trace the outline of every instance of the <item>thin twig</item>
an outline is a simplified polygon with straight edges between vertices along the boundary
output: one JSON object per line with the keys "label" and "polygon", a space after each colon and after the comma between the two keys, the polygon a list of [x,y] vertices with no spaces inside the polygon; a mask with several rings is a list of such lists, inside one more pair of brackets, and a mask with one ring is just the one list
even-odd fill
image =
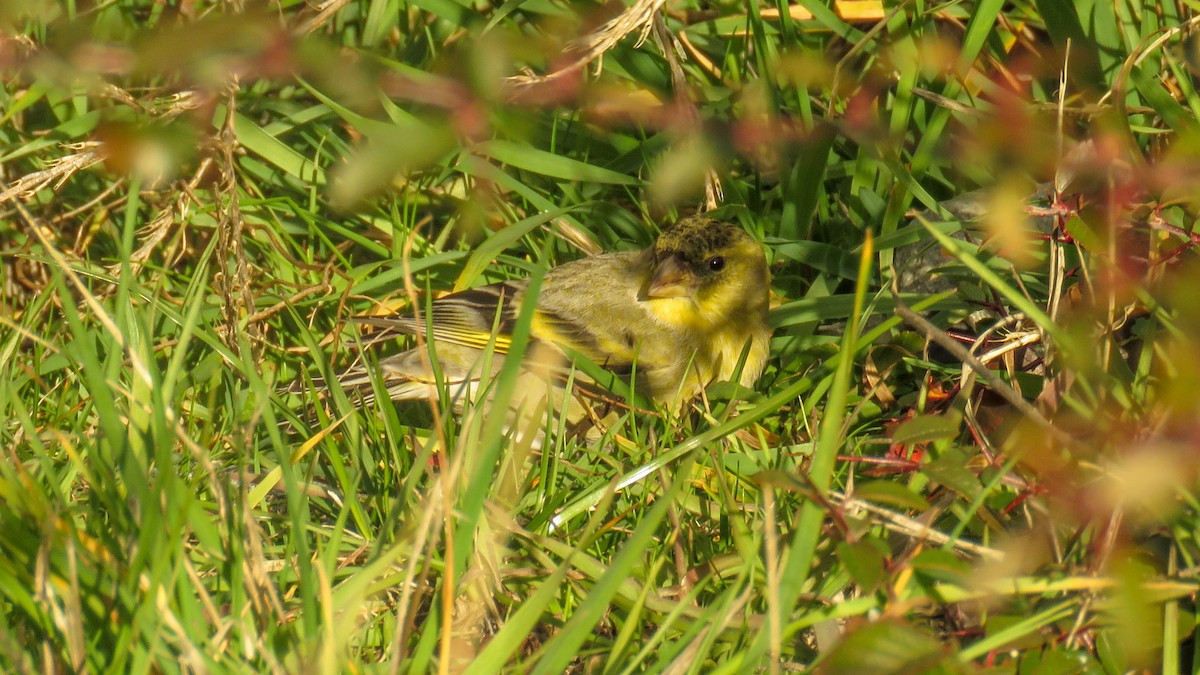
{"label": "thin twig", "polygon": [[1005,557],[1001,551],[971,542],[956,538],[934,529],[927,524],[894,512],[869,502],[851,497],[837,491],[830,491],[828,495],[831,500],[840,504],[843,510],[850,512],[861,510],[881,518],[887,528],[914,538],[941,546],[949,544],[956,550],[989,560],[1001,560]]}

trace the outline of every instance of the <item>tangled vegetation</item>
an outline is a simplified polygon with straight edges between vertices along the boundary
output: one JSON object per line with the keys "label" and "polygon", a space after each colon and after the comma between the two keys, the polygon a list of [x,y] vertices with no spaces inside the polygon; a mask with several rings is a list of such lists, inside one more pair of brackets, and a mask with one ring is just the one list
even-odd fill
{"label": "tangled vegetation", "polygon": [[[17,1],[0,5],[0,438],[0,665],[6,672],[109,671],[773,672],[812,669],[834,672],[1116,672],[1194,669],[1200,537],[1200,314],[1196,216],[1200,203],[1200,20],[1187,2],[818,2],[350,0],[109,0],[98,2]],[[590,253],[646,247],[663,224],[700,210],[738,224],[766,245],[772,270],[772,359],[753,393],[725,383],[678,416],[634,400],[588,434],[555,428],[540,448],[507,440],[502,423],[434,404],[369,403],[308,384],[397,348],[359,331],[351,317],[400,310],[431,295],[529,275]]]}

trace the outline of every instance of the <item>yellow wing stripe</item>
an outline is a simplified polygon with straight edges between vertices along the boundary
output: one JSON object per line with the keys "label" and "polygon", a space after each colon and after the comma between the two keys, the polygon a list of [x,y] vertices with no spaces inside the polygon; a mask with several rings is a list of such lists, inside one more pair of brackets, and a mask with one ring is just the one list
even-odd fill
{"label": "yellow wing stripe", "polygon": [[500,334],[494,335],[488,332],[457,328],[449,328],[434,326],[432,338],[439,341],[482,350],[487,349],[489,344],[494,344],[494,352],[498,354],[507,354],[511,347],[511,340],[510,336]]}

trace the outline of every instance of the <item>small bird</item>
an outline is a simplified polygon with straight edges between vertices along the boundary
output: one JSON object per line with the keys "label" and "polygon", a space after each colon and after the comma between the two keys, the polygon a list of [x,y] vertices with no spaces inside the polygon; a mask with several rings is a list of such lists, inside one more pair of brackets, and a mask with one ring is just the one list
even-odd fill
{"label": "small bird", "polygon": [[[566,381],[572,354],[580,354],[613,373],[632,376],[635,389],[663,405],[677,408],[710,384],[738,376],[739,383],[750,388],[761,374],[768,356],[770,331],[767,323],[770,275],[762,246],[736,225],[694,216],[666,227],[653,245],[641,251],[609,253],[562,264],[545,272],[530,326],[530,338],[513,404],[533,405],[533,398],[546,398],[549,409],[575,420],[572,404],[556,394]],[[359,318],[359,322],[384,328],[384,335],[426,335],[441,373],[444,389],[439,389],[431,367],[431,350],[422,345],[379,361],[380,377],[392,399],[432,398],[443,392],[471,398],[486,366],[492,375],[498,372],[527,292],[528,280],[514,280],[458,292],[432,301],[427,318],[423,309],[401,315]],[[342,387],[359,389],[369,398],[371,374],[361,365],[339,375]],[[493,356],[483,359],[490,343]]]}

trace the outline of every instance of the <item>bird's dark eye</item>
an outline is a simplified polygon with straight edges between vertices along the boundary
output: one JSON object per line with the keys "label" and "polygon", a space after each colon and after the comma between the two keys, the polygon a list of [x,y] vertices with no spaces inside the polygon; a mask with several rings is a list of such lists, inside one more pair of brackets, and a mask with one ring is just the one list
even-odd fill
{"label": "bird's dark eye", "polygon": [[726,261],[723,256],[715,256],[707,259],[706,263],[710,271],[715,272],[721,271],[725,267]]}

